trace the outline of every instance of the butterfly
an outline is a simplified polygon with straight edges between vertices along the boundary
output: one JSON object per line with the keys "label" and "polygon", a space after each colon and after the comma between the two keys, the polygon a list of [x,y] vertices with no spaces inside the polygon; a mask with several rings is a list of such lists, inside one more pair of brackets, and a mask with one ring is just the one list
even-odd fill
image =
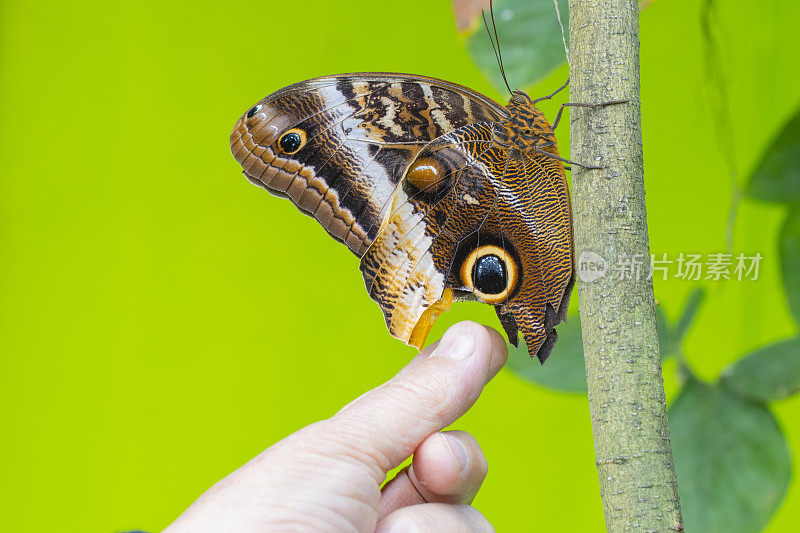
{"label": "butterfly", "polygon": [[288,198],[303,212],[315,218],[332,237],[342,242],[358,257],[368,295],[381,307],[390,334],[420,350],[435,320],[456,300],[475,300],[493,305],[510,342],[517,347],[520,330],[530,353],[544,363],[558,338],[554,327],[564,320],[575,277],[571,208],[563,158],[559,156],[553,129],[535,103],[554,95],[534,100],[522,91],[514,91],[506,107],[466,87],[430,77],[390,73],[356,73],[314,78],[285,87],[258,102],[238,119],[230,136],[230,148],[248,180],[277,196]]}

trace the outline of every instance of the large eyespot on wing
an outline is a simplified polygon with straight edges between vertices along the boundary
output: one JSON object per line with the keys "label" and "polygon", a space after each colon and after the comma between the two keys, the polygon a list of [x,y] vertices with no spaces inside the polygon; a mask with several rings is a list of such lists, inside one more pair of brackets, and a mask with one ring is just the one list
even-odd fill
{"label": "large eyespot on wing", "polygon": [[392,195],[408,164],[427,143],[458,128],[479,121],[498,120],[506,114],[504,108],[486,97],[459,85],[431,78],[401,74],[363,73],[316,78],[281,89],[253,106],[237,121],[230,138],[231,150],[249,180],[275,194],[290,198],[303,212],[316,218],[333,237],[345,243],[360,257],[374,239],[390,208]]}
{"label": "large eyespot on wing", "polygon": [[479,233],[489,217],[496,202],[496,188],[489,169],[491,164],[499,164],[507,158],[507,150],[493,141],[492,123],[479,123],[463,127],[434,141],[424,148],[410,165],[394,197],[391,209],[378,235],[361,260],[361,269],[369,296],[381,306],[390,334],[408,344],[421,348],[432,325],[438,316],[448,308],[453,298],[453,290],[461,288],[461,282],[454,282],[453,270],[460,267],[456,264],[460,243],[468,236]]}
{"label": "large eyespot on wing", "polygon": [[481,302],[493,305],[503,304],[514,292],[518,284],[520,273],[519,261],[504,247],[493,244],[474,245],[462,262],[459,273],[462,282]]}

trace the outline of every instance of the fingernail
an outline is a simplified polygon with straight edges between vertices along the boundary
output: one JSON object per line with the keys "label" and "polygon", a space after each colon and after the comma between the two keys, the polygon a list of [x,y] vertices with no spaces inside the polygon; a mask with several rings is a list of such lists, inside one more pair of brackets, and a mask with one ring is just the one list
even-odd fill
{"label": "fingernail", "polygon": [[461,473],[465,472],[469,466],[470,462],[469,456],[465,447],[461,442],[461,441],[454,436],[446,432],[441,433],[445,438],[448,444],[450,450],[459,468]]}
{"label": "fingernail", "polygon": [[460,331],[464,328],[453,327],[445,333],[435,350],[431,353],[430,357],[441,357],[456,360],[463,360],[467,358],[474,352],[475,344],[475,340],[473,334]]}

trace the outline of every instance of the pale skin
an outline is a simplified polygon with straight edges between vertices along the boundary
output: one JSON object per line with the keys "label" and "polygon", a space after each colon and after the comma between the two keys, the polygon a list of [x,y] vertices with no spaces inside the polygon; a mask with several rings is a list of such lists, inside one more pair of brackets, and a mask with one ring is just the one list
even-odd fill
{"label": "pale skin", "polygon": [[[400,532],[494,532],[490,522],[470,505],[487,474],[487,462],[476,440],[464,431],[441,431],[462,416],[476,401],[487,382],[499,372],[507,358],[506,342],[495,330],[467,321],[452,326],[439,341],[425,349],[391,380],[357,398],[332,417],[308,426],[280,441],[213,486],[166,529],[164,533],[363,532],[395,533]],[[387,473],[413,454],[412,464],[386,483]]]}

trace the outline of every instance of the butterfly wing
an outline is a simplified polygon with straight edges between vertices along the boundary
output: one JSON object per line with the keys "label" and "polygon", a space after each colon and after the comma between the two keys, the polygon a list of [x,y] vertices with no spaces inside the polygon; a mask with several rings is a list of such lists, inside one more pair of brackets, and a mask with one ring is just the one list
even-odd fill
{"label": "butterfly wing", "polygon": [[360,262],[368,293],[382,308],[390,333],[405,342],[420,348],[435,319],[460,295],[471,293],[480,300],[494,305],[510,340],[516,345],[517,330],[522,330],[529,352],[544,362],[557,339],[553,327],[564,318],[572,286],[573,256],[570,203],[563,166],[557,160],[544,156],[531,158],[518,149],[507,146],[498,137],[501,127],[492,121],[467,125],[437,139],[422,149],[408,167],[379,234]]}
{"label": "butterfly wing", "polygon": [[249,180],[275,194],[290,198],[301,211],[314,217],[335,238],[345,243],[356,255],[361,256],[373,241],[390,206],[393,193],[407,166],[423,146],[442,135],[471,123],[499,119],[506,114],[505,109],[487,97],[459,85],[427,77],[384,73],[361,73],[315,78],[286,87],[261,100],[238,120],[230,136],[231,150]]}
{"label": "butterfly wing", "polygon": [[497,313],[505,327],[503,315],[511,315],[522,332],[530,354],[536,355],[542,363],[549,357],[557,339],[555,326],[566,319],[569,302],[575,280],[574,240],[568,184],[561,161],[542,155],[531,156],[523,155],[518,173],[508,174],[500,189],[499,214],[500,228],[517,249],[522,273],[518,290],[501,306],[496,307]]}

